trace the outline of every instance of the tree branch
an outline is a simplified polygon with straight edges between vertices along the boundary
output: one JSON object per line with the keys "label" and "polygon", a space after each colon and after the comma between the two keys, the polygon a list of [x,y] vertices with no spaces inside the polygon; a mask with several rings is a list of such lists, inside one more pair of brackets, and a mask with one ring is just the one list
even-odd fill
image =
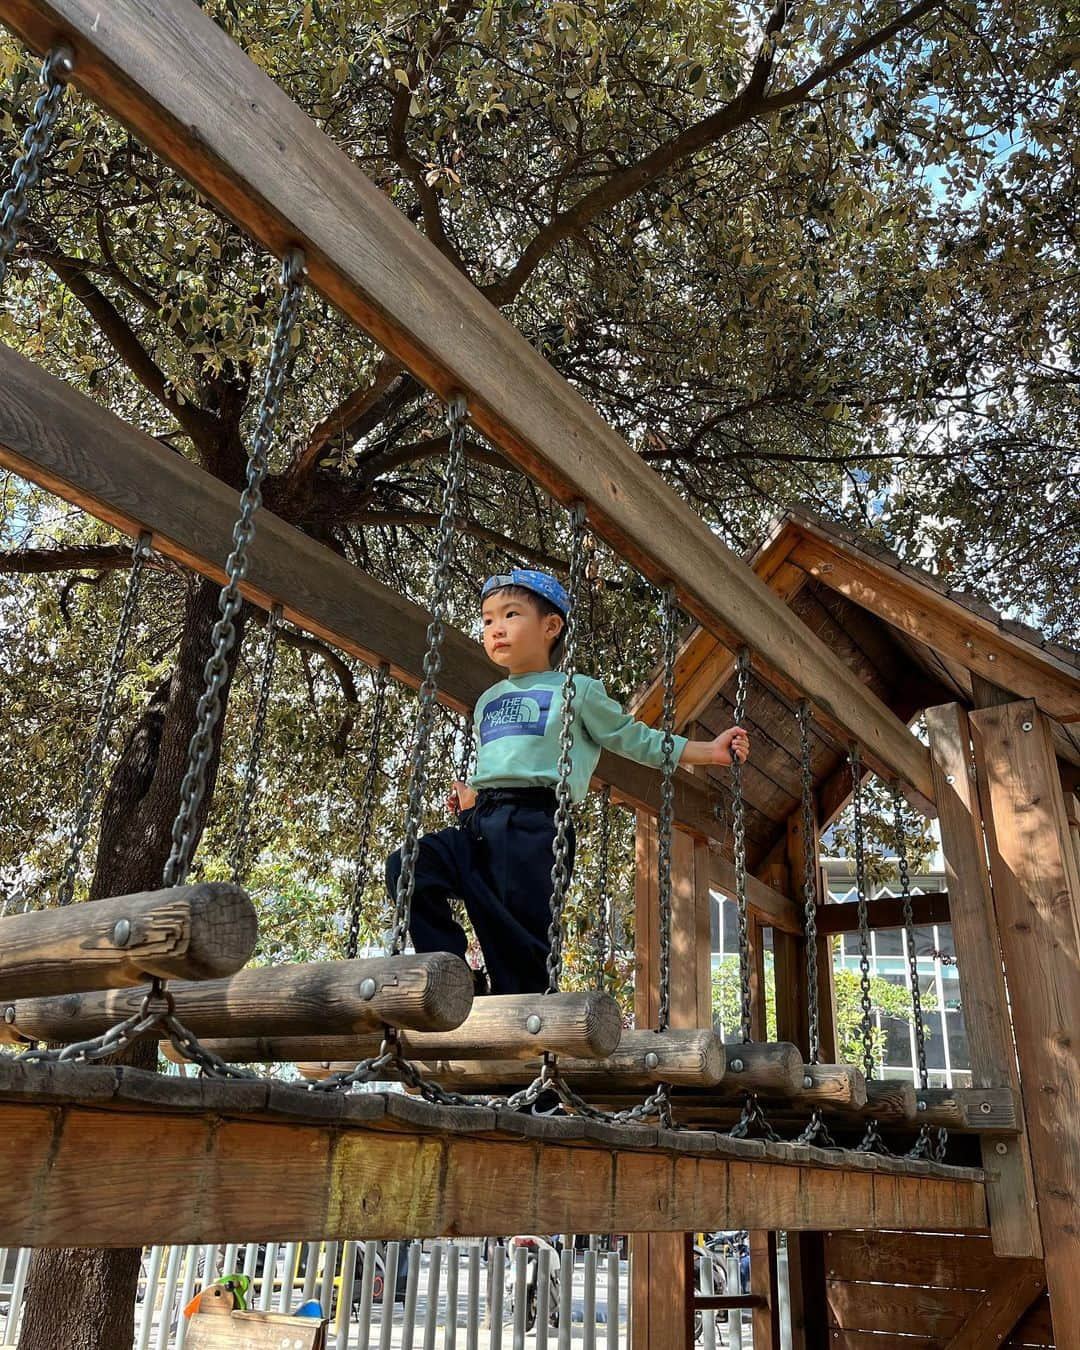
{"label": "tree branch", "polygon": [[761,114],[772,112],[802,101],[815,88],[940,5],[942,0],[922,0],[889,24],[871,34],[833,60],[817,68],[806,80],[781,94],[765,97],[765,87],[772,70],[776,36],[787,17],[787,0],[781,0],[769,20],[745,87],[731,100],[714,113],[688,127],[637,162],[614,173],[568,209],[553,216],[532,239],[508,273],[499,281],[483,289],[483,294],[498,307],[512,302],[543,258],[563,240],[583,229],[597,216],[644,189],[695,152],[737,130]]}
{"label": "tree branch", "polygon": [[[542,568],[566,573],[569,567],[567,560],[549,555],[472,521],[459,521],[457,525],[458,531],[472,536],[499,549],[533,563]],[[436,528],[439,523],[439,516],[434,513],[399,511],[365,511],[352,522],[361,525],[394,525]]]}
{"label": "tree branch", "polygon": [[0,553],[0,573],[31,574],[89,570],[97,571],[116,570],[132,566],[132,548],[126,544],[103,545],[75,545],[55,548],[27,549]]}
{"label": "tree branch", "polygon": [[[280,640],[286,645],[300,651],[319,656],[332,671],[349,706],[333,738],[333,746],[335,757],[340,759],[344,756],[349,735],[355,722],[359,698],[355,679],[350,668],[337,652],[319,640],[300,631],[282,626],[279,631]],[[262,619],[265,626],[265,614]]]}
{"label": "tree branch", "polygon": [[330,413],[313,428],[303,449],[284,476],[292,486],[297,484],[316,467],[320,454],[328,443],[338,437],[344,437],[350,428],[389,388],[401,373],[401,363],[387,353],[380,360],[371,383],[367,387],[355,389]]}

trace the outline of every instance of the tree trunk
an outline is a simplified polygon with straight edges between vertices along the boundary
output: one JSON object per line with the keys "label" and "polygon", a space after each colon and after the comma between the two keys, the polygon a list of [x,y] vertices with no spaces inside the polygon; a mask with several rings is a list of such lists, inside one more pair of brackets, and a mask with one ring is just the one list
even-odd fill
{"label": "tree trunk", "polygon": [[[218,586],[205,580],[192,580],[188,590],[183,631],[173,676],[156,692],[130,736],[105,793],[99,849],[90,893],[92,898],[159,888],[171,845],[171,828],[178,808],[180,783],[184,774],[213,624],[218,616]],[[132,1350],[135,1304],[141,1254],[140,1250],[44,1249],[35,1253],[30,1267],[19,1350]],[[156,1067],[156,1038],[150,1037],[130,1048],[122,1060],[147,1069]],[[201,832],[218,767],[224,711],[216,732],[206,794],[195,828]],[[137,1205],[139,1185],[153,1185],[152,1169],[142,1178],[132,1176],[131,1204]],[[230,659],[230,682],[242,633],[242,609],[236,646]],[[86,1158],[85,1167],[92,1168],[95,1160]],[[228,686],[221,698],[227,706]]]}

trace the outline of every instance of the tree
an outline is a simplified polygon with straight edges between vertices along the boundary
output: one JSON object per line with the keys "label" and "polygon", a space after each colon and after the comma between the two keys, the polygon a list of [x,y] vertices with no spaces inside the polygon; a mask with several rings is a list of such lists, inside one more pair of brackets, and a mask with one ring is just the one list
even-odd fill
{"label": "tree", "polygon": [[[776,507],[794,499],[850,515],[913,554],[932,544],[956,577],[1067,632],[1077,613],[1056,575],[1076,549],[1076,509],[1065,489],[1075,456],[1076,373],[1066,317],[1076,309],[1075,168],[1062,154],[1075,130],[1076,82],[1061,54],[1068,13],[1034,3],[984,10],[938,1],[738,10],[706,3],[498,5],[206,0],[203,7],[338,140],[431,242],[480,287],[708,521],[741,545]],[[70,98],[0,323],[6,340],[225,481],[239,486],[276,293],[275,265],[87,100]],[[432,397],[319,299],[307,296],[267,496],[270,509],[405,593],[422,598],[444,436]],[[11,823],[0,868],[39,904],[54,894],[57,831],[69,815],[101,668],[86,659],[114,611],[127,552],[108,531],[6,477],[2,492],[6,624],[20,637],[2,652],[14,715],[4,727]],[[278,682],[289,694],[275,714],[267,790],[253,826],[270,870],[290,859],[290,888],[312,906],[317,922],[302,932],[289,905],[267,906],[282,944],[332,946],[326,922],[345,897],[362,744],[347,728],[369,705],[351,667],[316,641],[295,634]],[[136,637],[90,893],[158,881],[214,605],[213,587],[164,567],[154,578]],[[491,448],[475,442],[453,613],[471,623],[475,575],[516,559],[560,568],[567,549],[562,517]],[[36,1265],[24,1346],[58,1345],[43,1305],[64,1309],[68,1345],[128,1350],[133,1260],[110,1256]],[[654,598],[631,572],[599,548],[589,598],[592,663],[625,695],[653,652]],[[202,867],[220,860],[241,767],[251,677],[241,652]],[[0,53],[10,84],[0,115],[9,137],[26,125],[35,63],[9,44]],[[390,830],[405,746],[390,747],[378,828]],[[373,915],[380,888],[374,874],[363,891]],[[1044,566],[1051,536],[1058,568]]]}

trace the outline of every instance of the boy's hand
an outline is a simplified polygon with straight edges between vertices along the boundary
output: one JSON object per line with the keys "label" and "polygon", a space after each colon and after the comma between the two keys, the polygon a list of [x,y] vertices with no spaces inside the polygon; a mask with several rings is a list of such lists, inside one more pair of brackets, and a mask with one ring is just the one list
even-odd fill
{"label": "boy's hand", "polygon": [[450,811],[455,814],[471,809],[476,803],[476,791],[466,783],[456,779],[453,784],[453,788],[447,799],[447,806]]}
{"label": "boy's hand", "polygon": [[722,733],[710,743],[714,758],[712,762],[723,765],[730,765],[736,757],[741,764],[748,758],[750,750],[749,736],[743,728],[736,726]]}

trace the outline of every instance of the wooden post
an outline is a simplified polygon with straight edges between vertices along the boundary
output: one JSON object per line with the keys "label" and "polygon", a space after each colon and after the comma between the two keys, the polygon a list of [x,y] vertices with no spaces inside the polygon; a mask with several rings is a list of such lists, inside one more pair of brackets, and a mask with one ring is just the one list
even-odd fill
{"label": "wooden post", "polygon": [[[928,709],[926,714],[950,906],[950,910],[974,1086],[1005,1087],[1020,1092],[998,930],[970,746],[969,717],[959,704],[950,704]],[[1021,1135],[1017,1138],[987,1136],[981,1142],[984,1165],[993,1179],[987,1190],[994,1250],[1001,1257],[1041,1257],[1042,1251],[1028,1143],[1023,1131],[1023,1110],[1020,1106]]]}
{"label": "wooden post", "polygon": [[[710,940],[709,846],[676,829],[672,849],[672,930],[670,1020],[672,1028],[706,1028],[712,1025]],[[692,1247],[685,1234],[632,1234],[632,1350],[692,1350],[692,1300],[693,1278]],[[655,1025],[658,1008],[658,962],[659,926],[657,886],[657,841],[655,820],[641,812],[637,818],[636,891],[637,954],[635,992],[635,1020],[639,1028]]]}
{"label": "wooden post", "polygon": [[1008,983],[1056,1344],[1058,1350],[1080,1349],[1080,1083],[1080,886],[1048,724],[1032,701],[979,710],[970,716],[987,832],[993,893]]}

